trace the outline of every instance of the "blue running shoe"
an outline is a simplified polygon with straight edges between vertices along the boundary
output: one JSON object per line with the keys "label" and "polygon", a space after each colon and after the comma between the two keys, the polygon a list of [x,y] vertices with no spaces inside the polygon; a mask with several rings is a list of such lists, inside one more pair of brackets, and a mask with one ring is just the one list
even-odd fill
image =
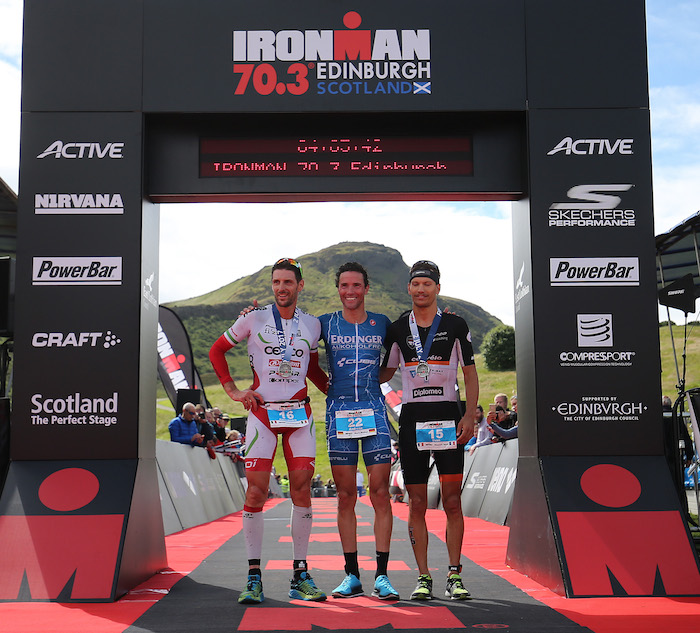
{"label": "blue running shoe", "polygon": [[364,594],[360,580],[353,574],[348,574],[341,583],[340,585],[333,590],[332,595],[339,598],[347,598],[362,595]]}
{"label": "blue running shoe", "polygon": [[260,575],[254,574],[250,574],[248,578],[246,589],[238,596],[238,602],[242,604],[257,604],[263,602],[264,600],[263,588]]}
{"label": "blue running shoe", "polygon": [[371,595],[383,600],[399,600],[399,593],[394,589],[386,575],[380,575],[375,580],[374,590]]}
{"label": "blue running shoe", "polygon": [[298,579],[292,579],[289,594],[289,598],[310,601],[325,601],[327,597],[325,593],[320,590],[315,584],[310,574],[306,572],[302,572]]}

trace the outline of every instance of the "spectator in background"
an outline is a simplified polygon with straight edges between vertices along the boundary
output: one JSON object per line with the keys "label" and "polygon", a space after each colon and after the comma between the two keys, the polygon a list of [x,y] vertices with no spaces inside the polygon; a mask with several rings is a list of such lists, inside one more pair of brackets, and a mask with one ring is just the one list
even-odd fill
{"label": "spectator in background", "polygon": [[356,484],[358,497],[364,496],[364,476],[362,472],[358,468],[356,475]]}
{"label": "spectator in background", "polygon": [[168,427],[172,441],[193,446],[203,445],[204,440],[204,436],[198,431],[196,421],[196,411],[195,407],[190,401],[183,405],[181,414],[176,417],[169,423]]}
{"label": "spectator in background", "polygon": [[490,426],[494,424],[498,426],[500,430],[505,430],[504,426],[508,419],[507,413],[500,404],[496,404],[494,410],[490,411],[486,419],[485,430],[486,435],[483,435],[481,439],[474,443],[469,449],[469,454],[472,455],[479,447],[489,445],[498,440],[494,438],[494,432]]}
{"label": "spectator in background", "polygon": [[484,415],[483,408],[481,405],[477,405],[476,409],[477,409],[475,418],[474,429],[474,435],[465,446],[465,450],[468,450],[473,445],[486,439],[490,440],[491,436],[489,433],[487,421]]}
{"label": "spectator in background", "polygon": [[[503,428],[511,428],[517,419],[517,414],[508,407],[509,400],[507,395],[503,393],[499,393],[494,396],[494,402],[497,408],[499,406],[506,412],[506,417],[501,426]],[[517,405],[517,397],[516,399],[516,407]]]}

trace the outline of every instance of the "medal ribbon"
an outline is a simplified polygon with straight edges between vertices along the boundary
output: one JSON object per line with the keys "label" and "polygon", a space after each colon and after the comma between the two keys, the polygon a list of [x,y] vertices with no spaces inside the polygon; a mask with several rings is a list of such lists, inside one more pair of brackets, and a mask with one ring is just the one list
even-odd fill
{"label": "medal ribbon", "polygon": [[419,361],[426,362],[429,355],[430,349],[441,320],[441,312],[438,307],[436,316],[434,318],[426,340],[425,350],[420,340],[418,329],[413,311],[411,311],[409,318],[409,325],[415,348]]}
{"label": "medal ribbon", "polygon": [[272,304],[272,310],[277,332],[278,344],[281,351],[283,361],[289,362],[293,351],[292,346],[298,334],[299,328],[298,328],[300,317],[298,308],[295,309],[292,321],[292,327],[290,333],[290,337],[289,344],[287,344],[285,337],[281,319],[281,316],[276,304]]}

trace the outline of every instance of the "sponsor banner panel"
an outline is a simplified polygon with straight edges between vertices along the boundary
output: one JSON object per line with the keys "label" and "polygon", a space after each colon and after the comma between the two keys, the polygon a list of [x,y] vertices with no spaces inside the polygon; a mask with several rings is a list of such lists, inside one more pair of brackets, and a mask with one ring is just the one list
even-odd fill
{"label": "sponsor banner panel", "polygon": [[174,112],[285,111],[349,111],[486,110],[516,110],[525,108],[525,36],[523,7],[504,0],[481,3],[457,3],[447,12],[433,11],[417,0],[378,2],[361,0],[345,7],[306,1],[292,4],[276,0],[260,5],[254,3],[229,5],[210,0],[191,5],[154,0],[145,3],[144,40],[144,106],[147,111]]}
{"label": "sponsor banner panel", "polygon": [[504,445],[502,442],[482,447],[476,450],[465,478],[461,496],[462,512],[465,516],[478,517],[485,496],[495,468]]}
{"label": "sponsor banner panel", "polygon": [[479,518],[494,523],[505,525],[511,507],[517,473],[517,467],[519,451],[518,446],[518,438],[503,442],[501,452],[490,479],[479,513]]}
{"label": "sponsor banner panel", "polygon": [[[575,454],[661,454],[658,330],[656,305],[648,111],[631,109],[615,111],[535,111],[530,114],[530,166],[531,194],[529,198],[531,253],[522,253],[514,264],[516,272],[516,319],[532,299],[534,350],[537,366],[537,408],[537,454],[542,455]],[[521,441],[527,455],[529,444],[525,437]]]}
{"label": "sponsor banner panel", "polygon": [[87,455],[105,459],[130,458],[138,456],[138,417],[141,272],[141,116],[136,114],[82,114],[26,113],[23,119],[22,185],[19,201],[23,222],[19,240],[16,295],[17,310],[24,316],[18,320],[15,336],[15,366],[12,459],[80,459]]}

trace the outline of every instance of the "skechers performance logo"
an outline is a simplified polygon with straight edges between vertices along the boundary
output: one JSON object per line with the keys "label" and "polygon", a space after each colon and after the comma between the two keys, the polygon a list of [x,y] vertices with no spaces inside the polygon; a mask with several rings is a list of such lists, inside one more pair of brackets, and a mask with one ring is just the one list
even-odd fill
{"label": "skechers performance logo", "polygon": [[91,215],[124,214],[124,205],[121,194],[117,193],[44,193],[35,195],[35,214],[54,215],[70,214],[77,215]]}
{"label": "skechers performance logo", "polygon": [[639,286],[639,260],[635,257],[615,257],[613,258],[550,258],[550,280],[551,286]]}
{"label": "skechers performance logo", "polygon": [[65,158],[66,159],[102,159],[106,158],[111,159],[122,159],[125,142],[110,142],[103,144],[95,142],[71,142],[65,143],[60,140],[55,141],[35,158],[42,159],[49,157],[57,159]]}
{"label": "skechers performance logo", "polygon": [[122,285],[122,257],[33,257],[33,270],[32,285]]}
{"label": "skechers performance logo", "polygon": [[633,184],[588,184],[573,186],[567,193],[568,201],[552,203],[548,213],[549,227],[634,227],[636,223],[636,215],[634,210],[618,208],[622,200],[620,196],[610,194],[624,193],[632,188]]}

